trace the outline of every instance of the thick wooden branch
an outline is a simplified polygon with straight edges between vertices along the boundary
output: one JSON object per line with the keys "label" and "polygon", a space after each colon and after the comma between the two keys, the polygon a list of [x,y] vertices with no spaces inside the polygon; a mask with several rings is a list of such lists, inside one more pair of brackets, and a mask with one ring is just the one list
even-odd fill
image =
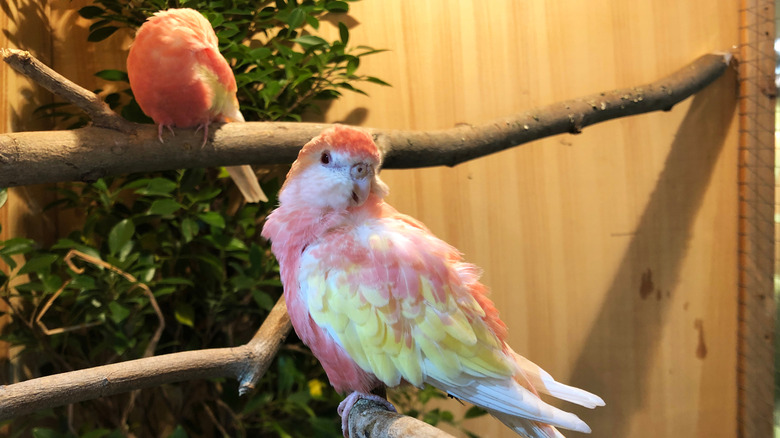
{"label": "thick wooden branch", "polygon": [[[119,116],[92,109],[93,98],[69,97],[70,91],[61,91],[60,95],[69,100],[92,102],[81,107],[93,117],[95,126],[70,131],[30,132],[0,134],[0,187],[64,181],[92,181],[100,177],[145,171],[246,164],[269,164],[292,163],[301,146],[327,126],[322,124],[266,122],[232,123],[212,128],[209,142],[201,148],[202,134],[189,130],[177,129],[175,137],[166,132],[163,144],[157,140],[157,129],[150,125],[136,125],[121,121],[110,121]],[[733,57],[727,53],[704,55],[675,73],[650,84],[600,93],[554,104],[481,124],[458,126],[450,129],[430,131],[408,131],[369,129],[385,153],[384,168],[412,168],[443,165],[451,166],[538,139],[562,133],[577,133],[587,126],[612,119],[660,110],[666,110],[703,88],[722,75]],[[29,60],[31,56],[5,50],[3,54],[6,62],[23,64],[24,68],[14,67],[37,80],[42,80],[36,71],[42,64]]]}
{"label": "thick wooden branch", "polygon": [[261,327],[250,342],[240,347],[181,352],[135,360],[43,377],[0,387],[0,421],[35,411],[164,384],[204,378],[231,377],[238,379],[243,392],[248,391],[267,370],[291,328],[284,300],[280,299],[271,311]]}
{"label": "thick wooden branch", "polygon": [[395,412],[391,412],[377,402],[361,398],[354,406],[350,412],[349,419],[349,438],[403,438],[407,437],[424,438],[453,438],[451,434],[446,433],[435,427],[416,419]]}

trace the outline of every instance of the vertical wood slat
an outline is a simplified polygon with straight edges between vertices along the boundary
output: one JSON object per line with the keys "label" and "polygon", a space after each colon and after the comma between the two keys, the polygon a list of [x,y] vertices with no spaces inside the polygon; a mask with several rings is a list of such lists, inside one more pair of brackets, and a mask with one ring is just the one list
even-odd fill
{"label": "vertical wood slat", "polygon": [[774,360],[773,337],[775,313],[774,291],[774,129],[775,105],[774,2],[770,0],[742,0],[740,14],[739,116],[740,126],[739,151],[739,309],[738,378],[738,437],[772,437]]}

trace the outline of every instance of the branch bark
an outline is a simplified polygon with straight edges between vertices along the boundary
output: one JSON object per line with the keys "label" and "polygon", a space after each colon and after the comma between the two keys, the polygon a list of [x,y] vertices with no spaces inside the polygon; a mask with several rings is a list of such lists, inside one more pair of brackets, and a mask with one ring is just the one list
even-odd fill
{"label": "branch bark", "polygon": [[371,400],[361,399],[354,406],[350,412],[349,419],[349,438],[404,438],[408,437],[423,438],[453,438],[453,436],[417,419],[394,412],[388,411],[383,405]]}
{"label": "branch bark", "polygon": [[222,377],[232,377],[238,379],[243,393],[253,389],[256,382],[267,370],[291,328],[284,300],[280,299],[250,342],[240,347],[212,349],[182,352],[134,360],[48,376],[0,387],[0,421],[35,411],[159,385],[189,380]]}
{"label": "branch bark", "polygon": [[[209,142],[201,148],[202,136],[193,130],[177,130],[175,136],[166,135],[164,144],[158,141],[156,127],[129,123],[94,101],[97,97],[75,85],[59,88],[58,84],[67,81],[53,72],[40,73],[47,68],[26,52],[3,50],[3,59],[19,71],[45,84],[66,99],[78,103],[93,119],[93,126],[71,131],[29,132],[0,134],[0,187],[64,181],[93,181],[100,177],[146,171],[248,164],[258,165],[292,163],[302,145],[329,125],[321,124],[272,122],[228,123],[210,131]],[[729,53],[707,54],[670,75],[650,84],[598,93],[577,99],[560,102],[482,124],[457,126],[450,129],[427,131],[411,131],[368,129],[385,154],[384,168],[413,168],[444,165],[451,166],[548,136],[564,133],[578,133],[587,126],[612,119],[661,110],[666,110],[700,90],[722,75],[733,58]]]}

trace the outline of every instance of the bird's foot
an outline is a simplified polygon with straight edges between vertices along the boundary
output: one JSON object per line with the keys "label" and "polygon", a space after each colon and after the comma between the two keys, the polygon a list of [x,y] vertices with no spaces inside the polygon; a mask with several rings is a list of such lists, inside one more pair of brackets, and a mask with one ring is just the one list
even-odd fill
{"label": "bird's foot", "polygon": [[204,133],[203,137],[203,141],[201,145],[201,148],[205,146],[208,140],[208,132],[210,121],[198,126],[196,130],[196,133],[203,129]]}
{"label": "bird's foot", "polygon": [[168,129],[172,135],[173,136],[175,136],[175,133],[170,125],[166,125],[160,124],[158,126],[158,139],[160,143],[164,143],[162,136],[163,130],[164,127]]}
{"label": "bird's foot", "polygon": [[342,433],[345,438],[349,438],[349,430],[348,423],[350,411],[358,400],[365,399],[374,401],[384,406],[389,410],[393,412],[398,412],[389,401],[382,397],[374,394],[369,394],[356,391],[347,396],[339,405],[337,411],[342,420]]}

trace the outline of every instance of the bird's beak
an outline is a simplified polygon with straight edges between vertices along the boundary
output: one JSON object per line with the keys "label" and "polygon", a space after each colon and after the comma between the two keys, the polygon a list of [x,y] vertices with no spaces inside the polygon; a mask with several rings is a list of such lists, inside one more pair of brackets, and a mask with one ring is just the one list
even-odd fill
{"label": "bird's beak", "polygon": [[353,186],[351,196],[351,204],[355,206],[359,206],[363,204],[370,194],[374,171],[372,166],[367,163],[357,163],[350,168],[350,176],[353,182]]}

